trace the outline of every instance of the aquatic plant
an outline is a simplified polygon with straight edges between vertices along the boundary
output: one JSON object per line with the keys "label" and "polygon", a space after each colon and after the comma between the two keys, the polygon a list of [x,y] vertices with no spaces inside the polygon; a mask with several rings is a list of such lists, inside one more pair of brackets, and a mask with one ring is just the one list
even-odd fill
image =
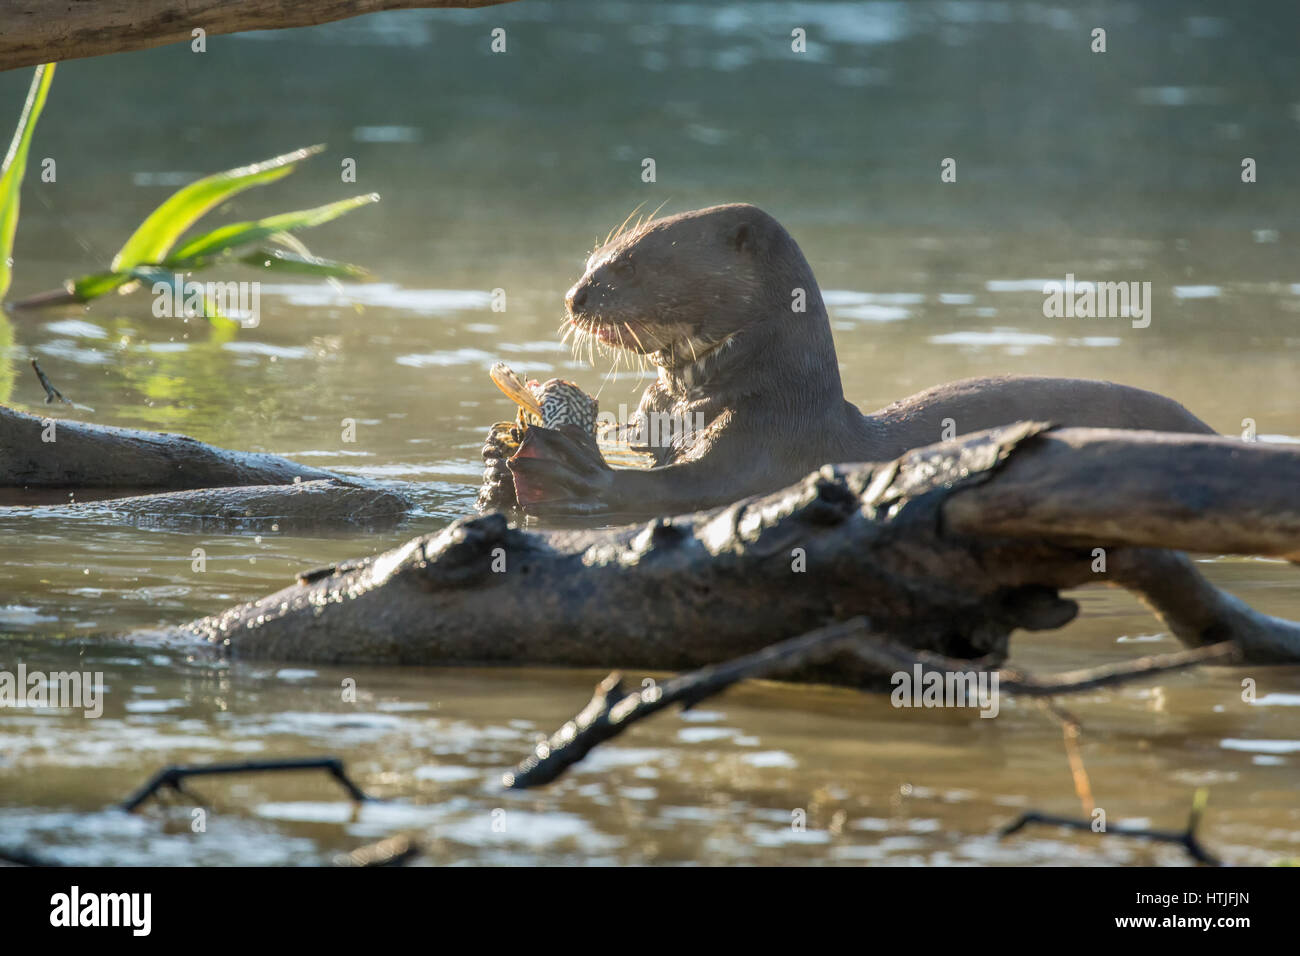
{"label": "aquatic plant", "polygon": [[43,109],[55,70],[55,63],[37,66],[30,89],[11,144],[0,167],[0,300],[7,292],[12,278],[12,252],[19,213],[19,198],[31,141],[37,121]]}
{"label": "aquatic plant", "polygon": [[[244,190],[273,182],[293,172],[300,162],[324,150],[324,145],[313,145],[252,164],[209,175],[178,190],[151,213],[128,238],[106,270],[66,280],[63,289],[34,296],[14,304],[13,308],[36,308],[88,302],[115,290],[123,294],[133,291],[142,283],[180,285],[183,274],[211,266],[238,263],[273,271],[337,278],[368,278],[364,267],[316,257],[291,233],[326,223],[362,206],[378,201],[378,194],[370,193],[311,208],[220,226],[177,245],[183,234],[209,211]],[[201,313],[210,320],[227,318],[209,298],[203,296]]]}

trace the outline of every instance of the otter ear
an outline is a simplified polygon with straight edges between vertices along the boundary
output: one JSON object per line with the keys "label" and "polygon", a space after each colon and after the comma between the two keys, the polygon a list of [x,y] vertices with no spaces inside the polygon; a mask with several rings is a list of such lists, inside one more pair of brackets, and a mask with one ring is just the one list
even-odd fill
{"label": "otter ear", "polygon": [[751,224],[747,222],[743,222],[731,228],[728,238],[729,243],[736,251],[752,253],[756,251],[756,232]]}

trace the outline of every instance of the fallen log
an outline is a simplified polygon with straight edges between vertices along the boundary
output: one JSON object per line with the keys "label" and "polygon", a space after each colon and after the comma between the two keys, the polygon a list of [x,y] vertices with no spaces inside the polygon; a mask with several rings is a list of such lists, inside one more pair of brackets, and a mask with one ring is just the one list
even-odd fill
{"label": "fallen log", "polygon": [[1063,429],[1037,438],[1033,456],[1013,456],[996,480],[951,500],[944,515],[954,533],[1022,538],[1045,538],[1082,547],[1121,544],[1215,553],[1259,553],[1300,561],[1300,457],[1293,445],[1251,443],[1231,438],[1188,440],[1184,434],[1116,430],[1104,435],[1093,429]]}
{"label": "fallen log", "polygon": [[[242,657],[332,662],[442,664],[501,663],[686,670],[745,654],[828,623],[866,614],[876,630],[916,650],[995,665],[1006,659],[1012,630],[1059,628],[1078,612],[1058,590],[1099,581],[1126,587],[1144,597],[1180,640],[1194,647],[1234,640],[1249,661],[1300,661],[1300,626],[1259,613],[1211,586],[1184,555],[1148,547],[1161,539],[1207,551],[1293,556],[1300,552],[1300,474],[1300,450],[1266,447],[1215,436],[1153,436],[1100,429],[1050,430],[1043,424],[1022,423],[911,451],[892,463],[827,466],[794,486],[717,509],[614,529],[528,531],[510,526],[501,514],[465,519],[385,553],[309,576],[275,594],[173,630],[134,634],[141,640],[200,639]],[[781,676],[879,687],[879,670],[843,649],[826,660],[802,663]],[[1003,475],[1022,501],[1041,488],[1068,529],[1059,539],[1049,527],[1007,527]],[[1162,497],[1186,506],[1206,502],[1215,520],[1199,521],[1192,541],[1181,526],[1194,518],[1170,505],[1137,514]],[[1067,478],[1076,459],[1092,462],[1091,477],[1114,480],[1089,487]],[[1094,532],[1070,520],[1076,508],[1098,524]],[[1105,570],[1098,570],[1093,544],[1106,550]],[[989,500],[986,530],[979,502]]]}
{"label": "fallen log", "polygon": [[475,8],[505,3],[511,0],[101,0],[53,5],[43,0],[0,0],[0,70],[192,41],[192,31],[199,27],[209,36],[246,31],[278,29],[315,25],[379,11],[415,8]]}
{"label": "fallen log", "polygon": [[0,488],[160,489],[179,490],[255,485],[285,485],[297,480],[342,479],[339,475],[270,454],[230,451],[182,435],[112,427],[56,418],[41,418],[0,405]]}

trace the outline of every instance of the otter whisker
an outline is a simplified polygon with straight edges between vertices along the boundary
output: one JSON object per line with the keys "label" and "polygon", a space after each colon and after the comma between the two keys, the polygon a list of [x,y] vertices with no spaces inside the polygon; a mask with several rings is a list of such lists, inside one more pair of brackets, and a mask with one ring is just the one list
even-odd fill
{"label": "otter whisker", "polygon": [[612,231],[606,238],[605,244],[607,245],[610,241],[621,236],[628,223],[638,212],[645,204],[646,200],[642,200],[628,215],[618,228]]}
{"label": "otter whisker", "polygon": [[644,220],[647,224],[653,221],[658,214],[670,200],[666,199]]}
{"label": "otter whisker", "polygon": [[614,358],[614,363],[606,374],[602,378],[601,383],[594,397],[599,400],[605,386],[613,377],[619,361],[619,357],[616,351]]}
{"label": "otter whisker", "polygon": [[576,320],[571,320],[568,324],[565,334],[566,340],[570,334],[574,337],[570,343],[571,361],[575,363],[579,361],[578,357],[582,339],[584,333],[582,328]]}
{"label": "otter whisker", "polygon": [[[644,345],[636,334],[635,331],[629,323],[625,321],[621,324],[633,338],[641,352],[644,353],[645,349]],[[620,334],[620,341],[622,341],[621,336],[621,331]]]}
{"label": "otter whisker", "polygon": [[[632,368],[632,355],[635,355],[638,376],[632,390],[635,391],[639,384],[644,379],[645,369],[644,349],[629,322],[624,321],[616,328],[620,346],[628,356],[629,372]],[[633,352],[626,347],[623,335],[624,329],[630,334],[640,347],[640,351]]]}
{"label": "otter whisker", "polygon": [[616,369],[617,363],[622,361],[628,350],[624,340],[623,331],[624,323],[619,323],[614,326],[614,330],[618,340],[618,346],[616,352]]}
{"label": "otter whisker", "polygon": [[[645,347],[629,322],[624,322],[622,325],[637,344],[638,349],[635,353],[638,375],[636,382],[633,386],[633,392],[637,389],[647,373],[647,360]],[[629,359],[629,367],[631,362]]]}

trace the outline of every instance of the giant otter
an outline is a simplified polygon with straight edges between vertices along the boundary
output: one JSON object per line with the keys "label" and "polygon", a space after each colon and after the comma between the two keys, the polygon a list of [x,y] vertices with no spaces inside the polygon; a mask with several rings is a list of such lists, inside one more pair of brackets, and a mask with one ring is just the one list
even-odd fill
{"label": "giant otter", "polygon": [[653,421],[668,436],[653,449],[658,465],[648,470],[612,469],[584,436],[571,429],[530,428],[514,458],[491,436],[484,448],[488,477],[480,506],[519,503],[530,514],[657,514],[696,510],[779,489],[826,463],[891,460],[909,449],[941,440],[945,426],[963,434],[1020,420],[1045,420],[1064,425],[1211,433],[1212,429],[1176,402],[1149,391],[1101,381],[1017,376],[972,379],[936,386],[865,416],[844,397],[828,316],[811,269],[796,242],[774,218],[748,203],[710,207],[644,223],[608,241],[589,257],[584,275],[566,294],[568,319],[578,333],[645,356],[658,368],[658,378],[644,393],[631,439],[646,441],[645,424]]}

